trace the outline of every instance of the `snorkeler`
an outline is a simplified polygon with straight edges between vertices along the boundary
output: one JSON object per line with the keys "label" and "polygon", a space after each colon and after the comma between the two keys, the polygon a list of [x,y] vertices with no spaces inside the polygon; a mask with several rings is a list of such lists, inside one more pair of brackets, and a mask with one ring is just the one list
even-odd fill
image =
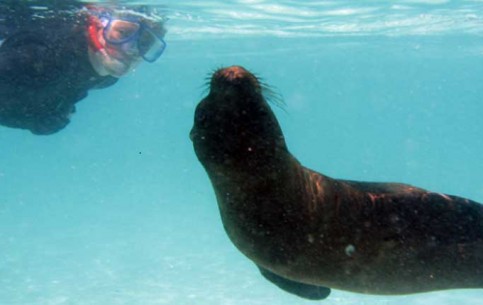
{"label": "snorkeler", "polygon": [[52,134],[64,128],[70,121],[70,117],[75,111],[75,104],[86,97],[88,90],[103,88],[113,85],[121,77],[135,68],[141,61],[154,62],[160,57],[166,46],[163,38],[166,32],[162,22],[131,11],[123,11],[89,6],[75,13],[58,13],[40,18],[31,18],[9,34],[0,45],[0,125],[29,130],[34,134],[45,135]]}

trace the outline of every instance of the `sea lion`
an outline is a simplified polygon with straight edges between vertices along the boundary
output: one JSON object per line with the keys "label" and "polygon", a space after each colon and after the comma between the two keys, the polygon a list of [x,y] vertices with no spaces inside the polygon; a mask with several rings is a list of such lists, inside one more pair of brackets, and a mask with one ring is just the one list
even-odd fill
{"label": "sea lion", "polygon": [[483,205],[464,198],[432,192],[405,184],[362,182],[334,179],[302,166],[288,150],[279,124],[264,96],[264,88],[253,74],[238,65],[218,70],[212,75],[209,94],[196,107],[193,129],[190,134],[197,157],[206,170],[215,191],[223,224],[227,234],[236,247],[257,265],[264,276],[282,289],[309,299],[321,299],[328,296],[331,288],[370,294],[397,295],[458,288],[483,288]]}

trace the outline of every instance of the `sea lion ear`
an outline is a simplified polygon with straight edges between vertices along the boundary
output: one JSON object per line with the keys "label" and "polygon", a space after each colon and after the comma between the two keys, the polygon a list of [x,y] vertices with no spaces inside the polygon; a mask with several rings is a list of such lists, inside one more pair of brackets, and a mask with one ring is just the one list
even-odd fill
{"label": "sea lion ear", "polygon": [[296,295],[303,298],[311,300],[320,300],[324,299],[328,297],[332,289],[326,287],[307,284],[294,281],[284,278],[261,267],[257,266],[259,268],[261,275],[281,289],[285,291]]}

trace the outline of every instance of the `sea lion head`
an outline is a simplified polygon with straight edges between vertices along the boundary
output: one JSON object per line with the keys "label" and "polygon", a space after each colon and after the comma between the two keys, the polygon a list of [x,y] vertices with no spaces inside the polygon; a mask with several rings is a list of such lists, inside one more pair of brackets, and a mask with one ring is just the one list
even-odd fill
{"label": "sea lion head", "polygon": [[205,167],[211,164],[233,166],[237,168],[245,168],[264,164],[280,151],[287,151],[283,135],[279,125],[272,111],[263,94],[264,89],[257,77],[239,65],[216,70],[211,77],[209,94],[199,103],[196,109],[193,127],[190,134],[198,158]]}

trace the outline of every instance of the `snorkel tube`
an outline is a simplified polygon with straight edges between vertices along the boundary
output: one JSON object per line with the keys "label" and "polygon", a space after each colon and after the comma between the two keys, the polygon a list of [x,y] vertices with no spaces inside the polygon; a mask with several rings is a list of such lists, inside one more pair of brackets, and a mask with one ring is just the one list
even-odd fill
{"label": "snorkel tube", "polygon": [[90,46],[94,52],[98,52],[107,57],[107,53],[104,47],[99,40],[99,30],[104,29],[105,25],[103,21],[108,13],[106,11],[96,7],[88,6],[87,9],[87,23],[88,27],[87,28],[88,42]]}
{"label": "snorkel tube", "polygon": [[89,16],[88,24],[88,36],[90,45],[95,51],[102,52],[103,49],[105,53],[105,51],[104,47],[101,44],[98,38],[98,28],[97,23],[94,16]]}

